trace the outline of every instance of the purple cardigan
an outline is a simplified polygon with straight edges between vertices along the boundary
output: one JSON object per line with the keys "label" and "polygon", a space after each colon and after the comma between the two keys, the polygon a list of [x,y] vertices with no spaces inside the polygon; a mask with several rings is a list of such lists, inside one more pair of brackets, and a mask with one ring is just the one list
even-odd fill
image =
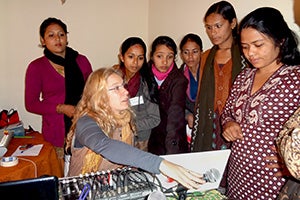
{"label": "purple cardigan", "polygon": [[[27,69],[25,79],[25,106],[27,111],[37,114],[42,116],[42,132],[44,139],[52,144],[57,147],[63,147],[65,134],[64,115],[56,113],[56,108],[57,104],[63,104],[65,100],[65,79],[59,74],[56,71],[52,66],[49,61],[45,56],[43,56],[35,60],[30,63]],[[79,54],[76,60],[83,74],[85,81],[92,71],[91,64],[85,56]]]}

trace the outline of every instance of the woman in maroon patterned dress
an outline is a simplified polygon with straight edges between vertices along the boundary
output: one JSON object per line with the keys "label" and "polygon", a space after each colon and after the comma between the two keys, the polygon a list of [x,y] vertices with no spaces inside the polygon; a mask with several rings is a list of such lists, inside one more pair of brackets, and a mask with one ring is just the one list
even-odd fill
{"label": "woman in maroon patterned dress", "polygon": [[273,8],[259,8],[247,15],[240,24],[241,44],[245,56],[253,68],[248,68],[242,71],[236,79],[228,99],[226,103],[222,117],[222,124],[224,128],[223,136],[226,140],[234,142],[231,148],[232,152],[229,160],[227,196],[231,199],[275,199],[286,180],[279,165],[281,161],[276,150],[274,141],[282,127],[289,117],[300,105],[300,55],[297,45],[298,42],[294,35],[287,25],[279,11]]}

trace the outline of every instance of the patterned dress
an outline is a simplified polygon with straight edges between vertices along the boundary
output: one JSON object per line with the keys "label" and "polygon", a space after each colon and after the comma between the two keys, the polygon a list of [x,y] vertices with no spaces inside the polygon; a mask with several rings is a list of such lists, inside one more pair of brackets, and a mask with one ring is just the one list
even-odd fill
{"label": "patterned dress", "polygon": [[231,148],[232,152],[229,160],[228,185],[227,196],[231,199],[275,199],[286,180],[282,177],[274,176],[279,169],[271,169],[265,166],[275,161],[269,161],[266,157],[278,155],[272,148],[275,144],[275,139],[282,128],[282,126],[300,105],[300,66],[286,66],[284,65],[277,70],[264,84],[258,91],[251,95],[251,91],[256,70],[248,68],[241,72],[233,85],[231,93],[228,99],[221,119],[223,125],[227,122],[234,121],[240,124],[244,136],[244,140],[238,140],[233,143]]}

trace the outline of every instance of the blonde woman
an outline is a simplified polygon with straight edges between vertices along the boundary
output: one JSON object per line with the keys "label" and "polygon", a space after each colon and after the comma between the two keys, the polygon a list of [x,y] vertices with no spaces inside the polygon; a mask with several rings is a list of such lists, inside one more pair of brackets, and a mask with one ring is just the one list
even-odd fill
{"label": "blonde woman", "polygon": [[124,81],[122,77],[122,73],[111,68],[100,68],[91,74],[86,83],[82,97],[76,109],[72,126],[67,138],[67,144],[66,148],[71,148],[72,155],[69,172],[69,176],[74,176],[82,173],[114,168],[116,163],[140,168],[153,173],[162,173],[176,180],[188,188],[197,188],[206,181],[202,180],[202,175],[189,171],[182,167],[165,160],[157,156],[143,151],[133,147],[133,138],[135,131],[135,126],[133,122],[133,113],[129,105],[129,99],[128,92],[124,87]]}

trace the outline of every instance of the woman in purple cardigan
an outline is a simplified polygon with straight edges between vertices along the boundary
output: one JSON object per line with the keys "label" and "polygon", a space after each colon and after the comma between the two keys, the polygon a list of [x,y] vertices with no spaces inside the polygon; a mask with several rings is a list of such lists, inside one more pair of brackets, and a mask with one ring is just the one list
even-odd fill
{"label": "woman in purple cardigan", "polygon": [[40,39],[41,45],[44,49],[44,56],[36,59],[30,63],[27,69],[25,79],[25,104],[27,111],[37,114],[42,116],[42,132],[44,139],[54,145],[58,154],[59,158],[63,158],[64,153],[63,149],[64,145],[65,137],[70,128],[71,122],[76,105],[80,99],[84,87],[85,81],[92,71],[91,65],[87,58],[74,50],[67,46],[68,42],[67,31],[67,27],[61,20],[54,18],[49,18],[44,20],[40,27]]}

